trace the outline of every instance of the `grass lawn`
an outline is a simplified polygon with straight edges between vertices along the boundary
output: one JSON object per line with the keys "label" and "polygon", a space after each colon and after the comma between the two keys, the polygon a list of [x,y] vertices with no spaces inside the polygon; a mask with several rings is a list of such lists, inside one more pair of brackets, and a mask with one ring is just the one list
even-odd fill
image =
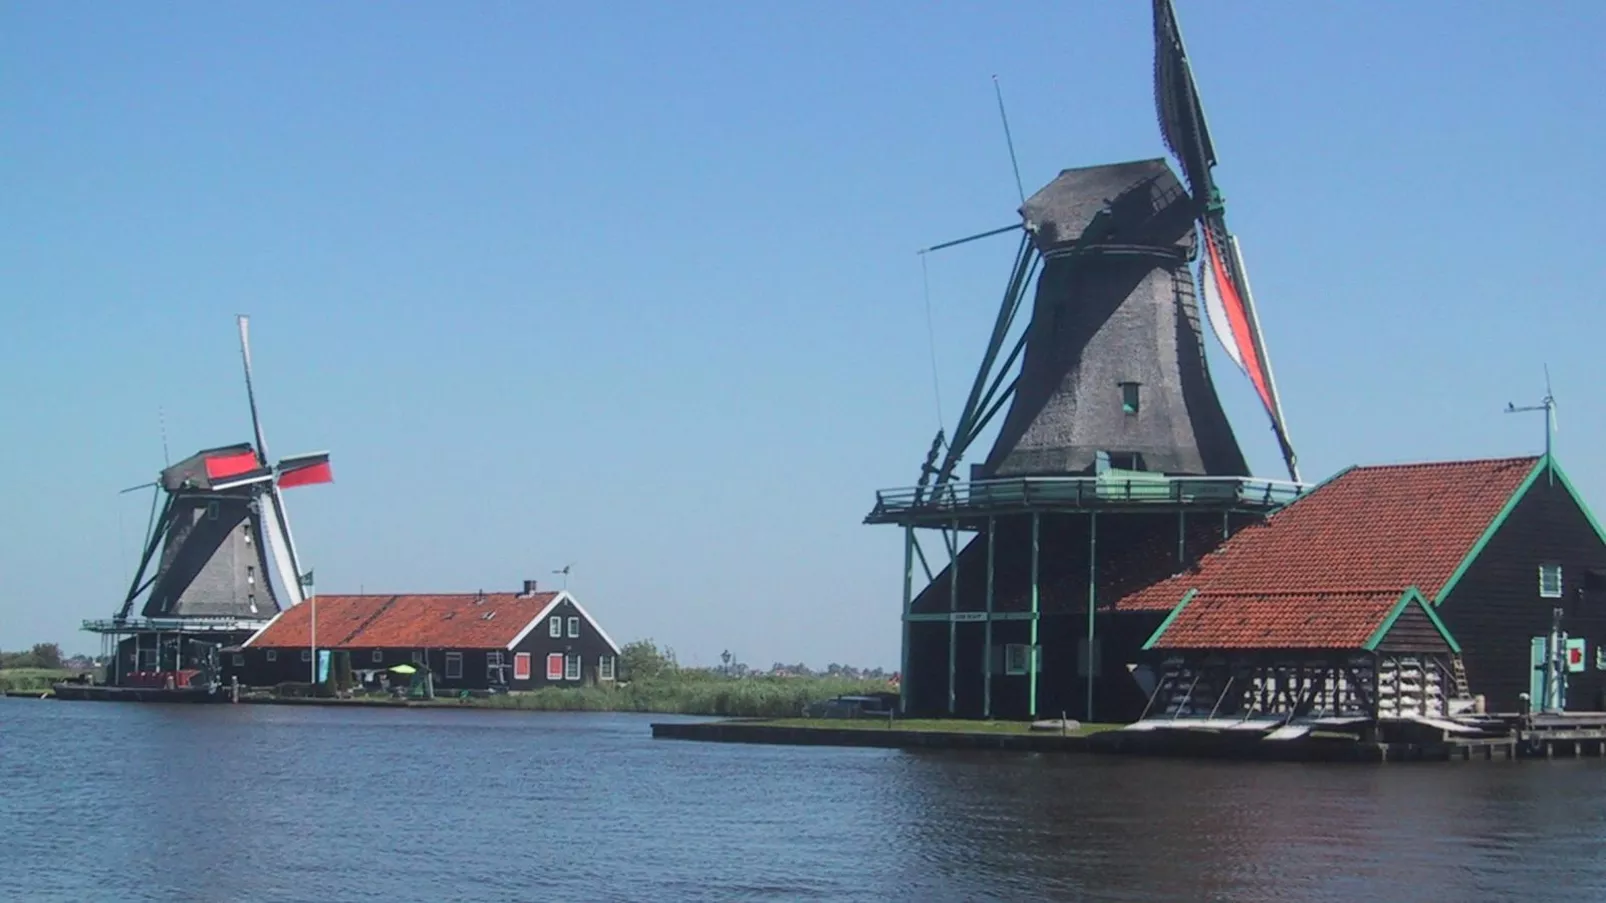
{"label": "grass lawn", "polygon": [[[960,719],[895,719],[890,726],[892,730],[962,733],[1029,733],[1029,722],[964,720]],[[851,719],[815,719],[791,718],[787,719],[770,719],[754,723],[784,727],[828,729],[888,730],[888,721],[873,718]],[[1119,728],[1121,724],[1083,724],[1079,729],[1067,732],[1072,735],[1085,735]]]}

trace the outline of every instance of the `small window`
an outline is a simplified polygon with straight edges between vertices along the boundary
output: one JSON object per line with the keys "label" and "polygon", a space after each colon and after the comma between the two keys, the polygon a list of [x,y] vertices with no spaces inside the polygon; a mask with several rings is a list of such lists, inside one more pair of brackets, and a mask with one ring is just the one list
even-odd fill
{"label": "small window", "polygon": [[563,621],[561,616],[554,615],[550,618],[549,625],[549,635],[553,638],[561,638],[563,635]]}
{"label": "small window", "polygon": [[376,663],[382,663],[384,659],[382,650],[376,649],[371,652],[371,660]]}
{"label": "small window", "polygon": [[599,657],[598,670],[598,679],[601,681],[613,681],[615,678],[615,661],[612,655],[604,654]]}
{"label": "small window", "polygon": [[301,661],[305,663],[310,663],[312,659],[311,649],[301,649]]}
{"label": "small window", "polygon": [[531,676],[531,654],[526,652],[515,653],[514,670],[514,680],[529,680]]}
{"label": "small window", "polygon": [[499,651],[492,651],[487,653],[487,665],[500,666],[503,664],[503,653]]}
{"label": "small window", "polygon": [[421,665],[425,664],[426,659],[424,650],[415,650],[411,651],[411,662],[416,665]]}
{"label": "small window", "polygon": [[567,636],[570,638],[578,638],[580,635],[580,618],[576,617],[569,617],[567,625]]}
{"label": "small window", "polygon": [[209,501],[207,507],[206,517],[210,520],[218,520],[220,509],[218,502],[214,501]]}
{"label": "small window", "polygon": [[487,680],[498,683],[503,682],[503,654],[499,651],[491,651],[486,654],[486,670]]}
{"label": "small window", "polygon": [[581,660],[579,654],[571,654],[566,657],[564,680],[575,681],[580,680],[581,676]]}
{"label": "small window", "polygon": [[265,651],[265,660],[268,662],[277,662],[277,650],[273,649],[270,649]]}
{"label": "small window", "polygon": [[1024,675],[1029,673],[1030,652],[1031,647],[1024,644],[1007,644],[1005,648],[1004,665],[1005,673],[1009,675]]}
{"label": "small window", "polygon": [[245,663],[245,659],[243,654],[237,653],[233,655],[233,665],[236,667],[243,667]]}
{"label": "small window", "polygon": [[1563,594],[1563,581],[1561,565],[1553,563],[1541,564],[1539,568],[1540,598],[1561,598]]}
{"label": "small window", "polygon": [[252,541],[252,536],[249,521],[247,521],[242,523],[241,528],[244,542],[249,545]]}
{"label": "small window", "polygon": [[254,566],[247,565],[246,569],[247,575],[247,582],[250,586],[255,584],[255,570]]}
{"label": "small window", "polygon": [[1133,415],[1139,413],[1139,384],[1135,382],[1123,382],[1119,384],[1122,398],[1122,406],[1124,414]]}
{"label": "small window", "polygon": [[546,674],[547,680],[558,680],[562,679],[564,671],[564,656],[560,652],[547,655]]}
{"label": "small window", "polygon": [[447,652],[445,659],[445,670],[447,679],[461,679],[463,670],[462,654],[457,652]]}

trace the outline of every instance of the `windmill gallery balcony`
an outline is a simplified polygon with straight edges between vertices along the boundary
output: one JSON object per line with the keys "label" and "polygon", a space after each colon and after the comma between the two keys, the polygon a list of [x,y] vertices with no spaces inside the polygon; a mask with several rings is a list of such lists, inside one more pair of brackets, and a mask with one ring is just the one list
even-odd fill
{"label": "windmill gallery balcony", "polygon": [[1244,477],[1172,477],[1144,472],[1119,471],[1093,476],[1002,478],[950,484],[938,488],[912,487],[877,491],[875,506],[865,519],[866,524],[894,524],[908,527],[982,529],[986,518],[1033,513],[1084,513],[1096,511],[1161,511],[1266,514],[1294,501],[1310,487],[1300,483]]}

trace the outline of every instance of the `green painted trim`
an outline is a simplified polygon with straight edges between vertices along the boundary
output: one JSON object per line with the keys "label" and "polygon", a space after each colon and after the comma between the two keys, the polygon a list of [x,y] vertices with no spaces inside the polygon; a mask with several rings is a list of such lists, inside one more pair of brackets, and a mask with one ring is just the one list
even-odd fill
{"label": "green painted trim", "polygon": [[1184,608],[1198,593],[1198,589],[1190,589],[1140,648],[1145,651],[1150,650],[1172,624]]}
{"label": "green painted trim", "polygon": [[1435,613],[1417,587],[1411,586],[1403,592],[1384,620],[1362,647],[1365,651],[1374,651],[1394,625],[1398,619],[1410,606],[1413,602],[1421,606],[1443,639],[1445,639],[1453,654],[1461,655],[1461,648],[1448,629]]}
{"label": "green painted trim", "polygon": [[1548,457],[1540,457],[1532,469],[1460,563],[1430,604],[1435,607],[1442,605],[1492,539],[1541,475],[1551,465]]}
{"label": "green painted trim", "polygon": [[1550,461],[1550,466],[1557,478],[1584,514],[1588,522],[1601,542],[1606,545],[1606,531],[1585,502],[1564,471],[1552,457]]}

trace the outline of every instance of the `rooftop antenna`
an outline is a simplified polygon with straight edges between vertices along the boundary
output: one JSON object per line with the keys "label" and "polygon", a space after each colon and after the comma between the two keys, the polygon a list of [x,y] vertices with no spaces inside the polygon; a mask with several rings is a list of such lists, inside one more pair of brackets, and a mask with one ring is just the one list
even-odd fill
{"label": "rooftop antenna", "polygon": [[171,465],[167,433],[165,426],[165,409],[159,405],[159,427],[162,443],[164,458],[164,468]]}
{"label": "rooftop antenna", "polygon": [[1552,390],[1547,363],[1544,368],[1546,388],[1544,396],[1538,405],[1517,406],[1509,401],[1505,412],[1509,414],[1539,411],[1543,411],[1545,416],[1545,436],[1544,451],[1547,467],[1547,475],[1552,473],[1550,464],[1553,442],[1553,433],[1559,430],[1556,415],[1556,403]]}
{"label": "rooftop antenna", "polygon": [[563,590],[567,591],[568,579],[574,562],[572,562],[559,569],[554,570],[553,573],[563,576],[563,582],[562,586]]}

